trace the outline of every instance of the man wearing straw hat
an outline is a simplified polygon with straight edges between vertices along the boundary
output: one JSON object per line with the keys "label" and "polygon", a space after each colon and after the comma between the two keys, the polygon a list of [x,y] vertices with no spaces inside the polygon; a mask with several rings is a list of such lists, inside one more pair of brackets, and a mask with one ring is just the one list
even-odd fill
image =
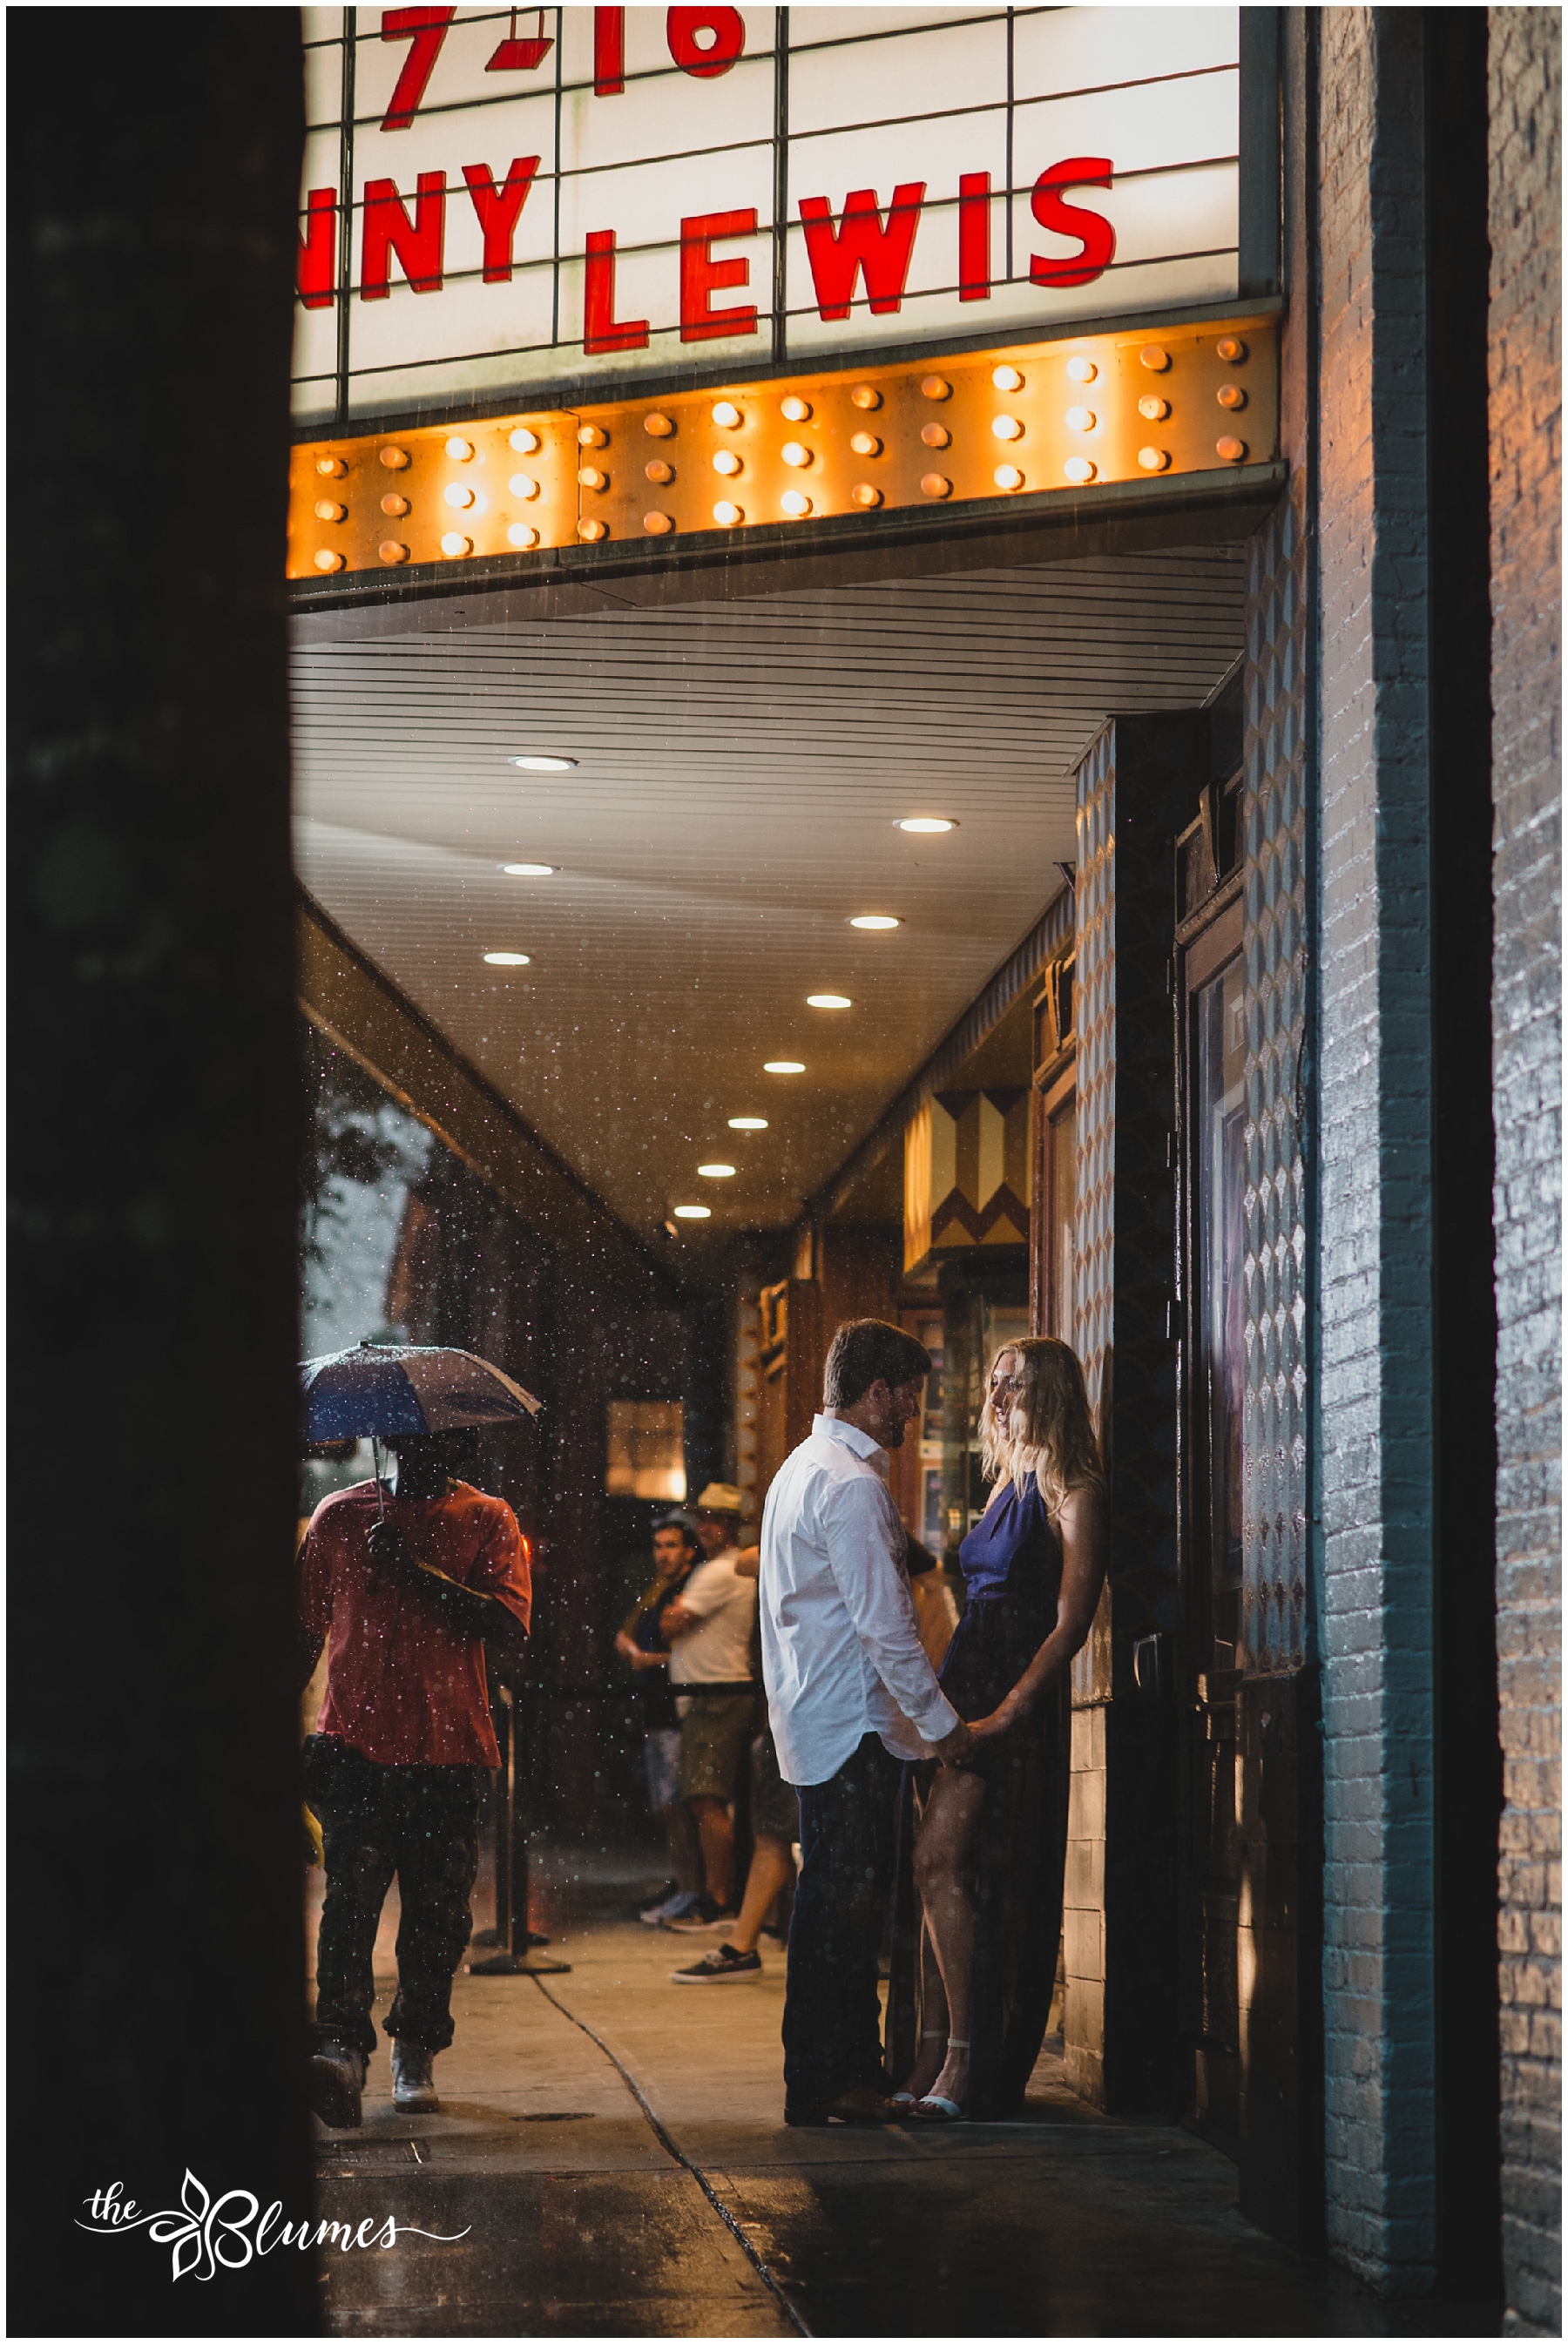
{"label": "man wearing straw hat", "polygon": [[663,1924],[677,1932],[722,1930],[735,1920],[732,1904],[734,1831],[731,1812],[742,1762],[751,1739],[756,1686],[752,1654],[757,1594],[752,1580],[737,1574],[736,1531],[746,1500],[733,1486],[711,1482],[700,1492],[694,1510],[695,1531],[704,1557],[660,1620],[670,1646],[669,1675],[681,1720],[680,1792],[697,1823],[704,1865],[704,1889],[695,1911]]}
{"label": "man wearing straw hat", "polygon": [[400,1892],[397,1994],[384,2024],[392,2042],[393,2103],[401,2113],[436,2112],[432,2057],[451,2042],[450,1984],[470,1936],[481,1773],[500,1763],[489,1705],[484,1642],[516,1651],[527,1640],[531,1606],[530,1555],[511,1507],[453,1476],[477,1454],[476,1433],[464,1430],[389,1439],[398,1463],[389,1489],[371,1480],[329,1497],[315,1512],[301,1551],[301,1642],[308,1677],[329,1637],[328,1682],[317,1732],[306,1743],[306,1798],[322,1824],[328,1885],[319,1934],[309,2096],[315,2113],[329,2126],[358,2127],[367,2060],[375,2051],[373,1955],[381,1908],[395,1873]]}

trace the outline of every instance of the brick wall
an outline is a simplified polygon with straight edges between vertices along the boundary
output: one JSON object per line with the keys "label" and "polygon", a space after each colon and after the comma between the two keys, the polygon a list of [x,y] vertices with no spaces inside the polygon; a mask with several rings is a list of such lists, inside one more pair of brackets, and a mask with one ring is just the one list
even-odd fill
{"label": "brick wall", "polygon": [[1490,11],[1492,304],[1490,342],[1492,536],[1494,877],[1493,1061],[1499,1334],[1497,1591],[1500,1692],[1506,1778],[1500,1872],[1504,2266],[1510,2327],[1520,2332],[1560,2333],[1560,17],[1556,9],[1505,8]]}
{"label": "brick wall", "polygon": [[1319,187],[1320,264],[1319,996],[1320,1019],[1318,1442],[1324,1733],[1324,1957],[1326,2222],[1330,2250],[1381,2289],[1419,2292],[1431,2285],[1434,2260],[1431,1389],[1430,925],[1426,852],[1425,486],[1421,11],[1329,9],[1320,16]]}

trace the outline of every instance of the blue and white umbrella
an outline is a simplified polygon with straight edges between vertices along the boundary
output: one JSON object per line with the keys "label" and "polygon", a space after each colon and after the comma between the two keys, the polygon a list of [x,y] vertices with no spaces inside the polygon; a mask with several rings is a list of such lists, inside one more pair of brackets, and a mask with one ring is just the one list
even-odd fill
{"label": "blue and white umbrella", "polygon": [[474,1355],[451,1348],[365,1344],[301,1363],[305,1442],[312,1444],[355,1440],[391,1440],[400,1435],[420,1435],[536,1416],[544,1405],[501,1370]]}

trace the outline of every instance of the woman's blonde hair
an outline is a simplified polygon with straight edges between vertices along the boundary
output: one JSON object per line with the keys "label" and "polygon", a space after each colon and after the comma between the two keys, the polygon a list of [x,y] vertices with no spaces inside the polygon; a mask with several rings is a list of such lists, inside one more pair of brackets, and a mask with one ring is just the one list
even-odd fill
{"label": "woman's blonde hair", "polygon": [[994,1376],[996,1361],[1010,1351],[1020,1360],[1023,1432],[1017,1440],[1004,1433],[992,1404],[990,1377],[978,1426],[983,1472],[989,1481],[1009,1476],[1021,1497],[1031,1472],[1037,1479],[1049,1516],[1055,1519],[1069,1491],[1082,1487],[1105,1488],[1100,1454],[1090,1415],[1082,1365],[1070,1346],[1053,1336],[1021,1339],[1002,1346],[990,1365]]}

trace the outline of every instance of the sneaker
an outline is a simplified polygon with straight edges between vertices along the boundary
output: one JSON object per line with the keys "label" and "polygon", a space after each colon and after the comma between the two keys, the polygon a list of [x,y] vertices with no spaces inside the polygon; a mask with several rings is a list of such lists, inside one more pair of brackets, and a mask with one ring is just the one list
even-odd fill
{"label": "sneaker", "polygon": [[696,1893],[676,1889],[661,1902],[641,1911],[638,1917],[644,1925],[655,1927],[685,1915],[698,1902]]}
{"label": "sneaker", "polygon": [[733,1929],[739,1916],[735,1909],[722,1911],[704,1895],[698,1900],[693,1909],[682,1916],[664,1922],[662,1925],[674,1932],[684,1934],[703,1934]]}
{"label": "sneaker", "polygon": [[762,1970],[760,1956],[755,1951],[743,1954],[725,1943],[690,1965],[670,1973],[673,1983],[703,1983],[760,1975]]}

